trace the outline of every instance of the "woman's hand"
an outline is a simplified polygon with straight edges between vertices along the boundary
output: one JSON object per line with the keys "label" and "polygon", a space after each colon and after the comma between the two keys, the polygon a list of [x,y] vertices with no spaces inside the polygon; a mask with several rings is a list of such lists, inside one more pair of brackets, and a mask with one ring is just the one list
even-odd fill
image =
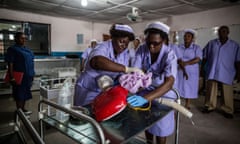
{"label": "woman's hand", "polygon": [[141,74],[144,74],[142,70],[138,68],[132,67],[125,67],[125,73],[138,72]]}
{"label": "woman's hand", "polygon": [[135,95],[129,97],[128,96],[127,101],[131,106],[136,107],[142,106],[147,103],[148,103],[148,100],[141,96]]}
{"label": "woman's hand", "polygon": [[12,85],[15,85],[16,83],[16,81],[13,77],[10,81],[11,86]]}
{"label": "woman's hand", "polygon": [[182,61],[182,59],[178,59],[178,61],[177,61],[180,68],[183,72],[183,77],[187,78],[185,79],[188,80],[188,75],[186,71],[185,66],[187,65],[186,62]]}
{"label": "woman's hand", "polygon": [[181,69],[182,69],[186,66],[186,62],[182,61],[182,59],[178,59],[178,63]]}

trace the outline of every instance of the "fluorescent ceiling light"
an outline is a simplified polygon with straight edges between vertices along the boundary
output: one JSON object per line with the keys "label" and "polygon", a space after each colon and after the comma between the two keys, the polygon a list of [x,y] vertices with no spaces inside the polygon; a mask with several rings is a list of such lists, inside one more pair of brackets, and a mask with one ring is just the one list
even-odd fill
{"label": "fluorescent ceiling light", "polygon": [[3,35],[4,34],[0,33],[0,40],[3,40]]}
{"label": "fluorescent ceiling light", "polygon": [[14,40],[14,35],[13,34],[9,34],[9,40]]}
{"label": "fluorescent ceiling light", "polygon": [[88,1],[86,0],[81,0],[81,5],[84,7],[86,7],[88,3]]}

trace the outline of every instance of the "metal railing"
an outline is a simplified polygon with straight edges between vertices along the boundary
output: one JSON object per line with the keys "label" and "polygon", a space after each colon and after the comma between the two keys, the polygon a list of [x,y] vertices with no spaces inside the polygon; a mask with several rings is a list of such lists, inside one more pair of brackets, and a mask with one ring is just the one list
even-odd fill
{"label": "metal railing", "polygon": [[[180,116],[179,111],[176,111],[176,129],[175,140],[175,144],[178,144],[179,142],[179,126]],[[172,90],[176,95],[177,97],[176,101],[180,106],[181,104],[181,98],[179,93],[174,87]]]}
{"label": "metal railing", "polygon": [[45,104],[49,106],[54,107],[54,108],[62,111],[73,116],[73,117],[77,117],[76,118],[84,120],[88,122],[93,126],[96,131],[96,133],[98,136],[100,140],[100,144],[104,144],[108,143],[108,140],[106,140],[102,129],[98,123],[92,118],[89,116],[85,114],[79,113],[73,110],[66,108],[55,103],[51,101],[44,99],[40,101],[38,107],[39,114],[40,126],[40,136],[43,137],[43,122],[42,124],[41,119],[43,119],[43,114],[44,116],[43,109],[43,104]]}
{"label": "metal railing", "polygon": [[26,129],[28,132],[28,133],[31,137],[35,144],[45,144],[45,143],[41,138],[38,133],[33,126],[29,120],[25,115],[23,111],[21,110],[23,109],[19,109],[17,110],[16,111],[16,117],[15,122],[17,127],[20,128],[20,120],[21,120],[23,124],[26,128]]}

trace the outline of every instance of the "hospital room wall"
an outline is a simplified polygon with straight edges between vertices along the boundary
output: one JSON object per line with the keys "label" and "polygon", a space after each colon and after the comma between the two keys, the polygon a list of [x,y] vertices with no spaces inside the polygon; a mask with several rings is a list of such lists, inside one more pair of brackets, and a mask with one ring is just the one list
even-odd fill
{"label": "hospital room wall", "polygon": [[169,21],[170,27],[171,25],[172,30],[181,30],[185,28],[195,28],[193,29],[200,28],[205,28],[217,26],[221,25],[225,25],[240,24],[240,5],[236,6],[224,8],[213,10],[206,11],[193,14],[189,14],[180,16],[176,16],[172,18],[173,19]]}
{"label": "hospital room wall", "polygon": [[[51,50],[52,52],[56,51],[61,52],[71,52],[76,51],[74,52],[84,51],[89,44],[90,40],[94,38],[98,40],[102,40],[102,34],[108,33],[109,29],[111,25],[108,24],[96,23],[85,21],[69,19],[65,18],[55,17],[37,14],[30,13],[11,10],[1,8],[0,11],[0,18],[3,19],[22,21],[41,23],[50,24],[51,26]],[[83,44],[78,44],[77,41],[77,34],[83,34]]]}
{"label": "hospital room wall", "polygon": [[[176,16],[168,17],[170,18],[158,19],[152,21],[161,21],[167,24],[171,27],[171,31],[178,31],[182,30],[186,28],[200,29],[201,28],[208,28],[223,25],[227,25],[240,24],[240,5],[236,6],[224,8],[223,8],[201,12]],[[147,22],[132,24],[132,26],[137,34],[135,35],[142,35],[144,29],[146,25],[149,21]]]}

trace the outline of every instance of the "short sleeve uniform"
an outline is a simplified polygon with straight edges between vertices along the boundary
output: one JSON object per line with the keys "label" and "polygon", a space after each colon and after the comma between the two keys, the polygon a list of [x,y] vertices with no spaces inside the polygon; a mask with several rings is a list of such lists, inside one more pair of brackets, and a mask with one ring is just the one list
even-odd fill
{"label": "short sleeve uniform", "polygon": [[99,95],[101,91],[97,84],[97,79],[103,75],[107,75],[109,76],[114,80],[116,80],[121,73],[117,72],[112,72],[100,70],[96,70],[91,67],[90,62],[91,59],[96,56],[102,56],[116,63],[117,63],[128,66],[129,58],[128,49],[124,50],[123,52],[116,56],[114,54],[114,49],[112,45],[112,41],[110,40],[100,44],[95,48],[94,48],[89,56],[89,59],[86,64],[85,70],[80,76],[77,81],[75,88],[74,105],[79,105],[83,106],[91,103],[97,95]]}
{"label": "short sleeve uniform", "polygon": [[203,55],[207,60],[207,66],[206,70],[207,76],[207,80],[215,80],[221,82],[225,84],[232,85],[233,83],[234,77],[236,73],[235,62],[236,62],[240,61],[240,49],[238,44],[234,41],[230,39],[224,44],[222,45],[218,38],[213,40],[209,41],[207,45],[205,46],[204,51],[204,55]]}
{"label": "short sleeve uniform", "polygon": [[34,68],[34,55],[31,50],[25,47],[17,46],[19,45],[15,45],[11,47],[10,46],[7,50],[7,54],[5,56],[5,61],[13,64],[13,71],[21,72],[25,73],[23,75],[22,83],[19,85],[13,85],[13,95],[16,100],[22,100],[24,101],[32,98],[31,90],[32,82],[35,73]]}
{"label": "short sleeve uniform", "polygon": [[[134,66],[142,69],[147,72],[151,72],[153,73],[152,80],[152,85],[144,90],[139,92],[138,94],[143,96],[144,95],[154,90],[160,85],[164,82],[164,78],[166,77],[173,76],[176,80],[177,72],[177,58],[173,50],[169,47],[165,45],[163,45],[161,49],[158,57],[155,63],[151,64],[151,59],[150,52],[146,44],[142,44],[138,49],[136,54],[136,58],[134,64]],[[154,135],[164,137],[162,136],[167,136],[173,133],[175,126],[174,111],[172,111],[168,114],[162,119],[155,124],[150,128],[147,130]],[[165,94],[162,98],[165,98],[174,100],[176,97],[175,93],[171,91],[170,91]]]}
{"label": "short sleeve uniform", "polygon": [[[185,68],[186,72],[188,75],[188,80],[185,79],[187,78],[183,76],[183,72],[179,67],[178,69],[178,73],[177,80],[178,78],[177,85],[177,89],[178,89],[181,96],[185,98],[192,98],[190,99],[196,98],[198,97],[198,93],[199,75],[199,64],[197,63],[192,65],[187,65]],[[185,48],[184,44],[179,45],[179,47],[175,48],[175,52],[177,56],[178,59],[182,59],[184,61],[188,61],[198,57],[201,59],[202,59],[202,52],[201,47],[193,43],[187,48]]]}

